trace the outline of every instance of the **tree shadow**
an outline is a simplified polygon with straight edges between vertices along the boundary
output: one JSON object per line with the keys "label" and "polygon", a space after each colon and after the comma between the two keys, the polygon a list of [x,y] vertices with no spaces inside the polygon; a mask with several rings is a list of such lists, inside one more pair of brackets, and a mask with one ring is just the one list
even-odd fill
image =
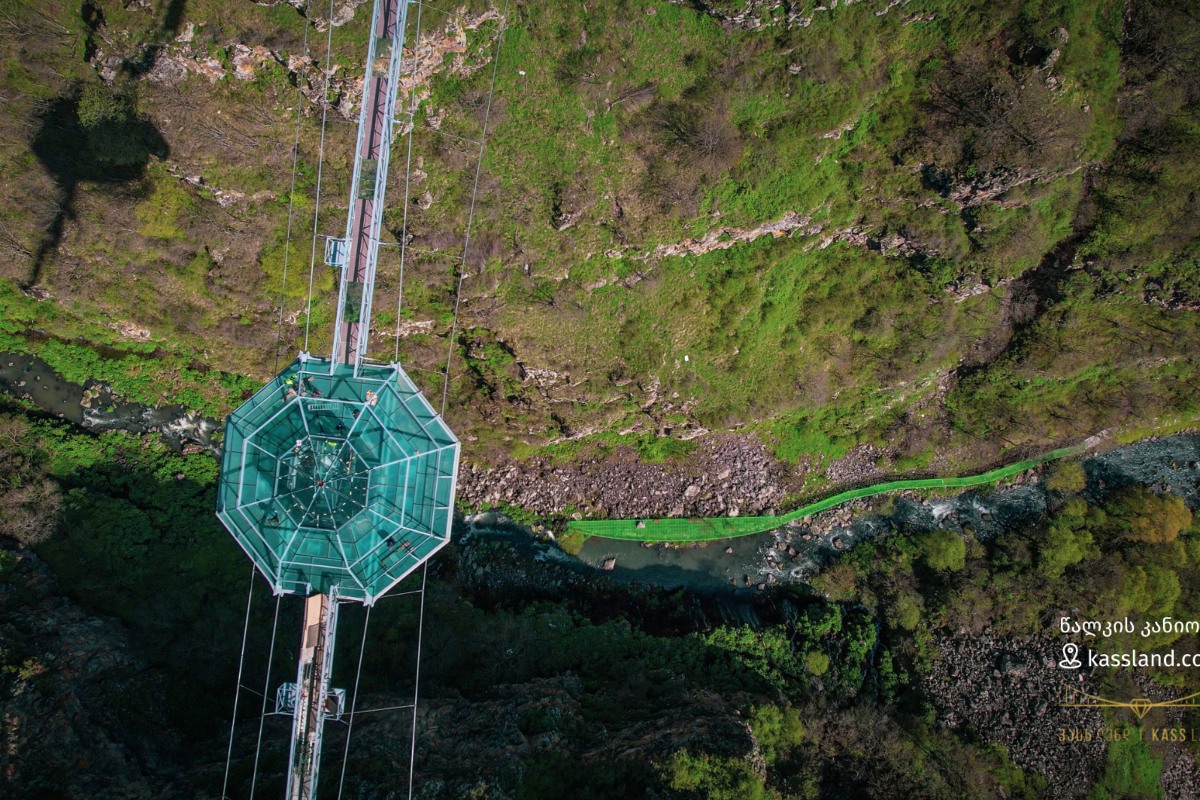
{"label": "tree shadow", "polygon": [[161,29],[163,33],[173,36],[178,33],[182,23],[186,7],[186,0],[169,0],[165,13]]}
{"label": "tree shadow", "polygon": [[150,157],[166,158],[169,151],[166,141],[156,127],[148,120],[133,113],[131,100],[114,94],[112,107],[97,114],[94,110],[81,119],[81,103],[95,107],[95,98],[85,100],[84,93],[108,92],[107,88],[93,86],[86,88],[76,87],[68,94],[51,101],[39,115],[37,131],[33,138],[31,149],[53,180],[57,188],[57,211],[34,255],[27,286],[34,286],[40,281],[46,260],[59,247],[67,220],[74,218],[74,204],[80,183],[120,184],[139,180],[144,176]]}
{"label": "tree shadow", "polygon": [[84,2],[81,8],[80,13],[86,32],[84,39],[84,62],[91,62],[98,50],[96,42],[96,35],[100,29],[106,25],[106,18],[103,10],[92,2]]}
{"label": "tree shadow", "polygon": [[[133,110],[134,80],[152,70],[166,42],[179,33],[186,10],[186,0],[168,0],[159,30],[137,59],[126,59],[120,66],[126,84],[112,89],[92,82],[74,86],[68,93],[51,101],[37,117],[38,129],[32,141],[31,149],[53,179],[58,190],[56,213],[34,255],[26,287],[34,286],[41,280],[46,260],[61,244],[67,221],[74,217],[74,204],[80,183],[117,184],[133,182],[143,178],[151,155],[165,159],[169,152],[165,139],[153,124]],[[107,23],[103,9],[89,0],[81,5],[80,14],[86,33],[84,40],[84,60],[90,62],[97,52],[96,35]]]}

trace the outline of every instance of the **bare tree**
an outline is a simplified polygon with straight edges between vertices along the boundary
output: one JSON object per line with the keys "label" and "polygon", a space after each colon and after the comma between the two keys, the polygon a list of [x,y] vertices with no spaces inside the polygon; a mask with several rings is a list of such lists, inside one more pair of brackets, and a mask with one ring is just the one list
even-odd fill
{"label": "bare tree", "polygon": [[8,536],[25,545],[33,545],[45,541],[53,534],[62,505],[61,493],[58,485],[44,474],[39,465],[40,458],[28,439],[29,428],[25,423],[15,418],[0,418],[0,535]]}
{"label": "bare tree", "polygon": [[10,537],[25,545],[35,545],[46,541],[53,535],[62,506],[61,492],[57,484],[49,478],[42,477],[33,479],[20,485],[0,491],[0,534]]}

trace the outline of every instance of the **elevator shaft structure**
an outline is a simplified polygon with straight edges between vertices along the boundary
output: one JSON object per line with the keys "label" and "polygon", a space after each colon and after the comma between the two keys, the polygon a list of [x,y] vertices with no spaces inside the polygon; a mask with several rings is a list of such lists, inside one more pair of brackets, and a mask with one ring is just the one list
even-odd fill
{"label": "elevator shaft structure", "polygon": [[332,363],[358,366],[365,357],[370,328],[372,299],[383,214],[390,149],[395,124],[395,113],[409,0],[377,0],[374,8],[347,221],[344,238],[327,240],[327,262],[342,269],[335,327]]}
{"label": "elevator shaft structure", "polygon": [[[353,366],[355,377],[366,355],[389,160],[409,0],[375,0],[372,19],[345,236],[341,247],[333,246],[346,256],[341,271],[330,371],[341,365]],[[310,800],[315,797],[325,719],[330,709],[326,708],[336,633],[337,587],[329,593],[310,596],[306,602],[304,639],[298,670],[287,800]]]}
{"label": "elevator shaft structure", "polygon": [[286,800],[315,800],[325,721],[341,715],[346,692],[331,687],[339,602],[359,602],[370,606],[450,541],[460,443],[398,363],[381,364],[367,358],[372,303],[408,11],[411,0],[374,0],[345,234],[325,241],[325,263],[340,270],[332,352],[327,360],[304,352],[227,418],[216,514],[277,593],[306,597],[304,627],[295,683],[283,683],[276,695],[276,711],[293,715]]}
{"label": "elevator shaft structure", "polygon": [[337,595],[335,589],[327,594],[315,594],[306,599],[302,643],[298,661],[293,730],[289,763],[288,800],[307,800],[314,797],[321,753],[321,740],[325,718],[340,713],[339,703],[331,693],[329,684],[334,650],[337,616]]}

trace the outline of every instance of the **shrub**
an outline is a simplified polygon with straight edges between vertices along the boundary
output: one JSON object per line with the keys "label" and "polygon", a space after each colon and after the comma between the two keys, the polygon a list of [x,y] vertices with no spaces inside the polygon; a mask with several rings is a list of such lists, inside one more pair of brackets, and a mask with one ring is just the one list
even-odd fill
{"label": "shrub", "polygon": [[1137,487],[1121,494],[1108,506],[1109,516],[1126,538],[1133,541],[1148,543],[1163,543],[1175,541],[1183,530],[1191,526],[1194,517],[1180,497],[1173,495],[1158,495],[1142,487]]}
{"label": "shrub", "polygon": [[89,154],[97,162],[118,167],[127,167],[145,163],[150,152],[142,124],[136,113],[134,93],[111,90],[101,82],[87,82],[80,95],[77,110],[79,122],[83,128]]}
{"label": "shrub", "polygon": [[1081,462],[1075,461],[1068,461],[1057,464],[1050,473],[1046,480],[1045,485],[1049,490],[1064,494],[1082,492],[1086,485],[1086,475]]}
{"label": "shrub", "polygon": [[895,627],[909,631],[915,630],[921,620],[922,607],[920,595],[912,592],[905,592],[896,598],[889,614],[889,622]]}
{"label": "shrub", "polygon": [[771,796],[761,780],[746,761],[734,758],[725,759],[706,755],[693,756],[685,751],[678,751],[665,768],[667,783],[673,790],[697,792],[710,800],[765,800]]}
{"label": "shrub", "polygon": [[792,707],[780,707],[772,705],[755,706],[751,711],[749,717],[751,728],[763,754],[765,763],[769,766],[773,764],[779,756],[801,744],[805,738],[806,730],[800,718],[799,710]]}
{"label": "shrub", "polygon": [[1065,569],[1078,563],[1094,553],[1092,534],[1086,530],[1074,530],[1064,525],[1052,525],[1047,533],[1038,551],[1039,568],[1045,576],[1052,579],[1061,576]]}
{"label": "shrub", "polygon": [[589,537],[583,534],[570,532],[565,532],[555,537],[560,548],[563,552],[573,556],[578,556]]}
{"label": "shrub", "polygon": [[948,531],[933,531],[922,536],[918,543],[920,553],[926,564],[932,569],[939,571],[961,571],[965,565],[966,543],[960,536]]}
{"label": "shrub", "polygon": [[805,669],[813,675],[819,677],[828,672],[830,665],[830,659],[824,652],[818,651],[810,651],[805,658]]}
{"label": "shrub", "polygon": [[811,580],[812,586],[826,595],[829,600],[836,602],[846,601],[856,596],[857,573],[853,566],[843,563],[837,563],[827,568]]}

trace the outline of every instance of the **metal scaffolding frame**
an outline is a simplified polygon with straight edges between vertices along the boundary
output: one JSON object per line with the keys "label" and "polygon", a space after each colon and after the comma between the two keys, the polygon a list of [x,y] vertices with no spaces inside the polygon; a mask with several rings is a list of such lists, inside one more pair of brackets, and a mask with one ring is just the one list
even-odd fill
{"label": "metal scaffolding frame", "polygon": [[370,324],[373,292],[393,132],[409,0],[376,0],[372,21],[345,235],[340,243],[326,248],[327,262],[339,262],[342,266],[332,352],[334,363],[351,364],[357,369],[365,358]]}

